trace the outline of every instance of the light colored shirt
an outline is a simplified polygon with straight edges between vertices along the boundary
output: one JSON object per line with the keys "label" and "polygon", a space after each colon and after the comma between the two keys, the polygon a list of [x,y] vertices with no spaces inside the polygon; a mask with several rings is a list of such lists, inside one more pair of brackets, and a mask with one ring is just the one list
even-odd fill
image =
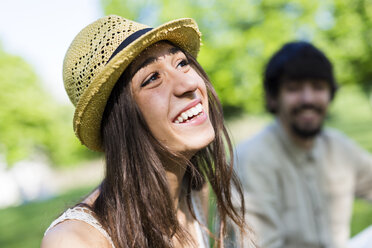
{"label": "light colored shirt", "polygon": [[292,248],[334,247],[341,248],[346,247],[350,231],[350,223],[354,197],[357,196],[372,200],[372,156],[336,130],[327,129],[317,136],[312,149],[308,151],[303,150],[293,144],[277,120],[253,138],[238,146],[236,158],[237,173],[242,183],[245,197],[246,221],[256,232],[258,244],[263,248],[275,248],[279,247]]}
{"label": "light colored shirt", "polygon": [[[94,216],[91,210],[85,207],[74,206],[76,207],[67,209],[64,213],[52,222],[45,232],[44,237],[50,229],[66,220],[78,220],[86,223],[90,225],[99,231],[110,243],[112,248],[116,248],[111,238],[104,228],[100,223]],[[206,220],[202,212],[202,208],[200,196],[200,192],[192,191],[191,194],[191,201],[195,215],[197,219],[193,222],[196,232],[196,240],[198,243],[198,248],[209,248],[209,236],[207,232],[203,229],[201,225],[206,226]]]}

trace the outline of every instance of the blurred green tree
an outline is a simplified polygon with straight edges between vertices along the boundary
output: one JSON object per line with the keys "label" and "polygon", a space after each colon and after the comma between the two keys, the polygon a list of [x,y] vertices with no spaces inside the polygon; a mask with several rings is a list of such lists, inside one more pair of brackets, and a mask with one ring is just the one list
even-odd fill
{"label": "blurred green tree", "polygon": [[342,84],[357,84],[367,89],[371,87],[372,73],[370,66],[372,62],[371,44],[372,36],[372,0],[274,0],[270,1],[254,0],[205,0],[201,1],[193,0],[188,1],[172,0],[101,0],[104,9],[106,14],[116,14],[154,26],[176,18],[191,17],[196,20],[203,35],[202,40],[203,46],[198,59],[207,72],[218,93],[223,105],[227,118],[243,111],[254,113],[263,111],[263,102],[261,81],[264,66],[270,56],[285,43],[294,40],[306,40],[312,42],[326,53],[334,63],[337,79]]}
{"label": "blurred green tree", "polygon": [[331,57],[336,67],[338,79],[341,84],[356,84],[362,87],[368,95],[372,88],[372,38],[372,0],[334,0],[334,3],[329,5],[327,9],[330,13],[329,19],[333,18],[331,27],[323,29],[315,38],[315,42],[325,48],[328,53]]}
{"label": "blurred green tree", "polygon": [[4,155],[8,165],[11,165],[18,161],[39,153],[46,154],[53,164],[60,165],[71,165],[78,162],[82,159],[94,156],[94,154],[81,146],[75,137],[72,130],[72,108],[60,105],[43,89],[36,75],[30,65],[28,64],[20,57],[8,54],[0,48],[0,154]]}

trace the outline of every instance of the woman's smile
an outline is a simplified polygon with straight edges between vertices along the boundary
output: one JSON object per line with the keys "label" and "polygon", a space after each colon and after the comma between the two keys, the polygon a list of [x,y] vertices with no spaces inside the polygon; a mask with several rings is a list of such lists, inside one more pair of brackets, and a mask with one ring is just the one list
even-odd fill
{"label": "woman's smile", "polygon": [[204,111],[203,112],[203,107],[199,100],[192,102],[177,115],[173,122],[176,124],[187,124],[185,123],[199,124],[206,120],[206,115]]}

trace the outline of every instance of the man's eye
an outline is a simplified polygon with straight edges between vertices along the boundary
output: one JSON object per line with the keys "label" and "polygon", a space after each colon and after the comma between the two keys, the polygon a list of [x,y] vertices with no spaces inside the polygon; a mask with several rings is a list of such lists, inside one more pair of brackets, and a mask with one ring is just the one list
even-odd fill
{"label": "man's eye", "polygon": [[183,67],[188,65],[189,64],[188,60],[184,59],[178,64],[178,66]]}
{"label": "man's eye", "polygon": [[295,92],[299,91],[300,88],[297,86],[286,86],[285,89],[287,92]]}
{"label": "man's eye", "polygon": [[286,89],[291,92],[298,91],[299,89],[299,87],[295,86],[287,86]]}
{"label": "man's eye", "polygon": [[323,82],[318,82],[313,84],[313,88],[316,90],[320,90],[318,91],[324,90],[328,88],[328,84]]}
{"label": "man's eye", "polygon": [[150,83],[158,79],[159,78],[159,74],[160,73],[156,72],[154,73],[146,80],[141,84],[141,87],[144,87]]}

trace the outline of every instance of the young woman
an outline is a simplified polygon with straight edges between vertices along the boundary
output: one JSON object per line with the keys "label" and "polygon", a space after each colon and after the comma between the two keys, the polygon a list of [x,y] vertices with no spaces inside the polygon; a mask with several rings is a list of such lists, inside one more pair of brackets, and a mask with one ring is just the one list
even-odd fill
{"label": "young woman", "polygon": [[[224,125],[221,107],[214,90],[206,74],[195,59],[200,48],[200,34],[196,24],[191,18],[172,21],[154,29],[118,16],[109,16],[100,19],[83,29],[72,42],[64,60],[64,81],[66,90],[76,109],[74,117],[74,130],[80,141],[90,149],[104,152],[106,161],[106,175],[100,187],[79,204],[63,213],[47,230],[42,243],[42,248],[68,247],[209,247],[208,239],[212,237],[219,248],[223,246],[227,220],[233,221],[243,234],[245,226],[242,209],[234,210],[231,198],[230,185],[237,187],[241,203],[243,199],[239,184],[231,166],[231,144]],[[218,235],[214,235],[208,229],[206,217],[207,182],[214,193],[219,226]],[[226,142],[229,154],[225,153]]]}

